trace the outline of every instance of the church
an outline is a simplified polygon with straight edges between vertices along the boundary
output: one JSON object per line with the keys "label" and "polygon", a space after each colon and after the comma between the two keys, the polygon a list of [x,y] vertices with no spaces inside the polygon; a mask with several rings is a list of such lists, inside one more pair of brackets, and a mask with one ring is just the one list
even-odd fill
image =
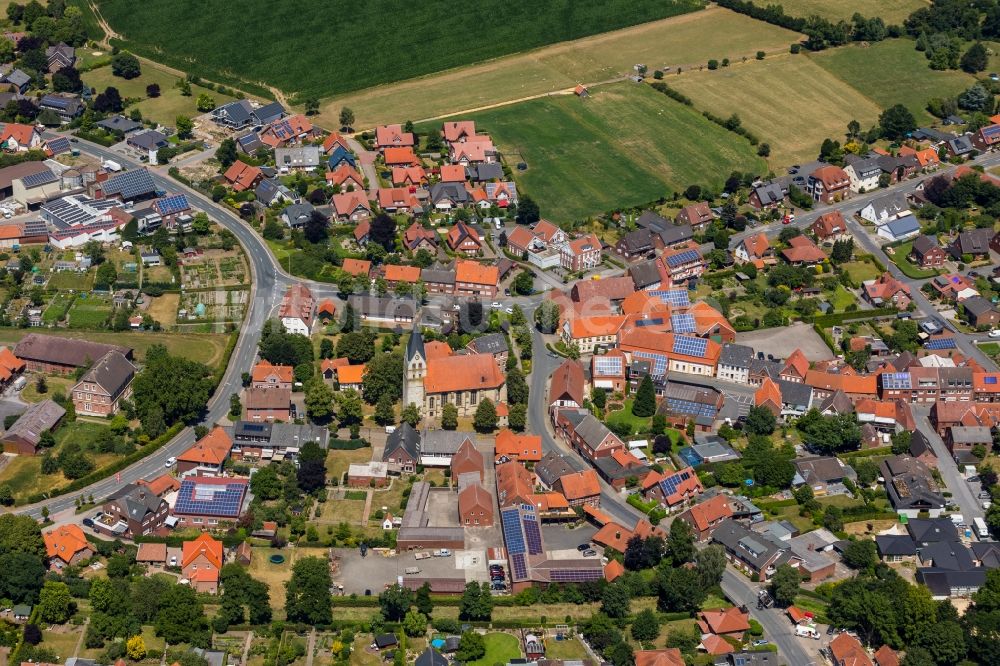
{"label": "church", "polygon": [[403,405],[416,404],[424,417],[440,419],[444,404],[449,403],[457,406],[459,416],[472,417],[483,399],[490,399],[495,405],[506,400],[505,375],[499,367],[492,354],[479,354],[449,355],[428,359],[421,332],[415,327],[408,342],[404,362]]}

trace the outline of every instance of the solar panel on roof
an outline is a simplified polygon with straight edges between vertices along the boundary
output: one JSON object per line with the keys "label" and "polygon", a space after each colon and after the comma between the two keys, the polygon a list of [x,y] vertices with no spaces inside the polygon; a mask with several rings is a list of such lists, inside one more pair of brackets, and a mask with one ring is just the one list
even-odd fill
{"label": "solar panel on roof", "polygon": [[648,326],[658,326],[663,324],[664,320],[661,318],[654,318],[650,319],[645,319],[639,320],[634,323],[637,328],[642,328]]}
{"label": "solar panel on roof", "polygon": [[666,256],[667,264],[671,267],[676,267],[687,263],[700,261],[701,256],[696,250],[686,250],[679,253]]}
{"label": "solar panel on roof", "polygon": [[882,373],[882,384],[885,389],[908,389],[912,388],[912,384],[911,375],[908,373]]}
{"label": "solar panel on roof", "polygon": [[675,335],[672,350],[676,354],[681,354],[689,356],[704,357],[707,349],[707,339],[680,335]]}
{"label": "solar panel on roof", "polygon": [[599,569],[595,568],[593,569],[554,569],[550,571],[550,578],[551,582],[565,583],[580,582],[586,582],[603,578],[603,572]]}
{"label": "solar panel on roof", "polygon": [[523,580],[527,578],[527,568],[524,554],[522,553],[510,554],[511,569],[513,570],[512,577],[519,580]]}
{"label": "solar panel on roof", "polygon": [[646,352],[637,351],[632,354],[637,357],[649,360],[652,364],[651,374],[656,377],[662,377],[666,375],[668,362],[667,356]]}
{"label": "solar panel on roof", "polygon": [[247,484],[235,482],[222,485],[201,483],[194,480],[185,480],[181,485],[175,507],[175,512],[185,514],[192,514],[225,517],[238,517]]}
{"label": "solar panel on roof", "polygon": [[983,379],[983,383],[986,384],[993,385],[997,384],[997,377],[995,376],[985,376]]}
{"label": "solar panel on roof", "polygon": [[25,187],[34,187],[58,181],[58,177],[50,171],[47,170],[25,176],[21,180]]}
{"label": "solar panel on roof", "polygon": [[118,174],[106,181],[102,187],[103,191],[107,194],[117,194],[126,199],[152,194],[156,192],[156,187],[151,175],[146,169],[138,169]]}
{"label": "solar panel on roof", "polygon": [[696,331],[695,319],[693,315],[688,313],[672,314],[671,317],[671,321],[672,331],[675,333],[690,333]]}
{"label": "solar panel on roof", "polygon": [[667,397],[666,402],[667,408],[671,413],[714,418],[717,411],[715,405],[673,397]]}
{"label": "solar panel on roof", "polygon": [[69,139],[65,137],[57,137],[57,138],[47,141],[46,146],[48,147],[49,151],[56,155],[71,151],[71,145]]}
{"label": "solar panel on roof", "polygon": [[944,338],[940,338],[931,340],[924,345],[925,348],[929,350],[938,350],[956,348],[956,343],[954,339],[955,338],[948,337]]}
{"label": "solar panel on roof", "polygon": [[[539,554],[543,552],[542,540],[537,521],[535,521],[533,514],[526,514],[523,522],[523,526],[527,544],[527,552],[530,554]],[[531,520],[527,520],[530,516]]]}
{"label": "solar panel on roof", "polygon": [[513,554],[526,552],[526,546],[521,528],[521,524],[519,513],[515,507],[501,512],[502,528],[505,542],[508,552]]}
{"label": "solar panel on roof", "polygon": [[653,296],[659,298],[665,303],[674,307],[686,307],[690,306],[689,292],[685,289],[671,289],[669,290],[655,290],[648,292]]}
{"label": "solar panel on roof", "polygon": [[594,365],[596,373],[600,375],[621,375],[623,371],[623,360],[621,356],[599,357],[594,357]]}
{"label": "solar panel on roof", "polygon": [[188,210],[190,207],[187,199],[184,193],[161,198],[157,203],[157,207],[162,215],[170,215],[179,213]]}
{"label": "solar panel on roof", "polygon": [[684,470],[661,480],[659,484],[666,498],[674,494],[682,483],[690,478],[691,474],[689,470]]}

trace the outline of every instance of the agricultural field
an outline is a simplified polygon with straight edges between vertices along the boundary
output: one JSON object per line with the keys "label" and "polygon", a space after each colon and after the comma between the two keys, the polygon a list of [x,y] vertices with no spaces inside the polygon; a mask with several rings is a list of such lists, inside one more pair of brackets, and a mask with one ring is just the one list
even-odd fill
{"label": "agricultural field", "polygon": [[370,127],[380,123],[428,119],[571,89],[581,82],[588,84],[616,79],[631,73],[634,63],[645,63],[651,71],[659,68],[671,72],[704,64],[710,59],[752,57],[757,51],[784,52],[798,37],[796,33],[714,6],[704,10],[581,39],[393,84],[375,87],[335,98],[323,106],[317,120],[320,125],[336,128],[341,107],[348,106],[356,113],[356,127]]}
{"label": "agricultural field", "polygon": [[[356,4],[332,20],[329,4],[318,0],[277,4],[259,0],[246,0],[235,13],[229,3],[206,3],[195,0],[151,0],[138,12],[132,0],[99,0],[96,4],[102,16],[134,52],[213,80],[249,80],[258,88],[269,85],[303,97],[322,97],[420,76],[551,44],[698,10],[705,6],[701,0],[585,0],[538,3],[527,0],[512,0],[503,6],[501,15],[493,5],[458,3],[453,0],[427,0],[403,12],[392,0],[377,0]],[[251,58],[246,58],[251,29],[254,43],[268,46]],[[477,35],[456,47],[455,35]],[[287,30],[291,25],[310,26],[310,30]],[[441,30],[441,17],[448,17],[448,29]],[[337,76],[330,76],[332,62],[336,63]],[[162,26],[184,26],[184,29],[164,30]]]}
{"label": "agricultural field", "polygon": [[919,122],[929,122],[933,118],[925,109],[929,98],[956,95],[974,83],[975,77],[960,71],[939,71],[931,70],[923,53],[915,50],[913,41],[909,39],[891,39],[865,46],[854,44],[809,55],[816,63],[884,109],[901,102],[913,113]]}
{"label": "agricultural field", "polygon": [[848,21],[855,12],[870,18],[881,17],[887,25],[900,24],[914,11],[929,4],[926,0],[782,0],[780,4],[787,15],[799,17],[819,16],[834,21],[843,19]]}
{"label": "agricultural field", "polygon": [[[46,329],[43,334],[63,337],[85,339],[90,341],[132,347],[135,351],[136,359],[140,364],[144,362],[146,349],[155,344],[165,345],[171,354],[176,354],[207,365],[214,368],[222,361],[227,342],[227,335],[195,333],[172,333],[147,331],[139,332],[85,331],[68,331],[60,329]],[[33,331],[12,328],[0,330],[0,344],[14,345],[26,334]]]}
{"label": "agricultural field", "polygon": [[539,202],[543,216],[558,222],[575,220],[617,208],[642,204],[666,195],[670,189],[682,189],[694,182],[719,187],[730,170],[764,172],[765,164],[746,141],[704,118],[696,111],[644,86],[621,82],[595,90],[587,100],[569,96],[540,99],[472,115],[480,129],[489,132],[509,163],[525,161],[530,168],[516,175],[519,187]]}
{"label": "agricultural field", "polygon": [[742,120],[742,124],[771,146],[769,162],[774,169],[814,159],[824,138],[842,138],[848,124],[853,118],[866,128],[876,121],[881,111],[878,105],[807,57],[799,55],[783,55],[761,61],[752,61],[713,71],[707,70],[670,78],[668,84],[692,99],[696,108],[725,118],[736,112]]}
{"label": "agricultural field", "polygon": [[[110,66],[100,67],[82,74],[83,82],[101,92],[107,87],[116,87],[123,98],[140,100],[127,108],[137,108],[142,112],[143,118],[153,120],[168,126],[173,126],[178,115],[193,117],[201,114],[196,107],[197,97],[203,93],[215,99],[216,103],[220,105],[232,100],[233,98],[200,86],[191,85],[191,96],[183,96],[176,85],[180,77],[143,61],[140,76],[130,80],[114,76]],[[155,98],[147,98],[146,87],[154,82],[160,86],[160,96]]]}

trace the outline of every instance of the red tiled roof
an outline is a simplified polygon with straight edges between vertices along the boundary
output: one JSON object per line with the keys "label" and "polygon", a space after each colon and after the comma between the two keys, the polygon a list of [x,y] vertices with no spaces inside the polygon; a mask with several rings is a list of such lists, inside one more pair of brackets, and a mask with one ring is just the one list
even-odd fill
{"label": "red tiled roof", "polygon": [[425,392],[429,394],[473,390],[482,390],[501,387],[506,379],[491,354],[474,354],[465,356],[452,356],[428,361],[424,384]]}
{"label": "red tiled roof", "polygon": [[825,253],[810,239],[805,236],[801,235],[793,238],[788,241],[791,247],[783,250],[782,255],[789,261],[794,263],[803,262],[813,263],[823,261],[826,257]]}
{"label": "red tiled roof", "polygon": [[725,518],[732,516],[732,510],[727,499],[724,495],[717,495],[709,499],[693,506],[687,511],[696,529],[700,532],[706,531],[715,523]]}
{"label": "red tiled roof", "polygon": [[202,555],[212,563],[216,571],[221,568],[223,561],[223,546],[222,542],[215,539],[207,533],[203,533],[194,539],[183,543],[181,565],[185,567],[192,563],[198,556]]}
{"label": "red tiled roof", "polygon": [[466,174],[465,167],[458,165],[453,165],[447,164],[442,166],[441,165],[440,174],[441,181],[446,183],[451,182],[466,182]]}
{"label": "red tiled roof", "polygon": [[711,633],[720,634],[738,633],[750,630],[749,614],[742,612],[737,606],[724,609],[712,609],[703,611],[698,614],[700,620],[705,623]]}
{"label": "red tiled roof", "polygon": [[563,495],[570,501],[584,499],[600,495],[600,484],[596,472],[592,469],[588,469],[561,476],[557,482],[561,486]]}
{"label": "red tiled roof", "polygon": [[497,435],[495,441],[495,452],[496,456],[505,455],[523,462],[540,462],[542,455],[542,445],[541,436],[529,434],[517,434],[508,429],[503,429]]}
{"label": "red tiled roof", "polygon": [[829,645],[829,649],[838,664],[845,666],[874,666],[866,651],[858,640],[849,634],[845,633],[841,633],[832,640]]}
{"label": "red tiled roof", "polygon": [[58,558],[67,563],[79,552],[90,549],[85,535],[79,526],[72,524],[67,524],[45,531],[42,536],[46,547],[46,554],[49,559]]}
{"label": "red tiled roof", "polygon": [[217,466],[222,464],[228,456],[233,444],[232,440],[226,431],[221,427],[217,426],[186,451],[177,456],[178,461]]}
{"label": "red tiled roof", "polygon": [[604,568],[604,576],[606,581],[610,583],[625,573],[625,570],[623,564],[617,560],[611,559]]}
{"label": "red tiled roof", "polygon": [[265,359],[261,359],[252,369],[252,379],[254,382],[265,381],[269,377],[273,375],[277,376],[279,381],[292,383],[293,379],[293,370],[292,366],[280,365],[273,365]]}
{"label": "red tiled roof", "polygon": [[367,260],[348,258],[343,260],[342,270],[354,276],[363,275],[368,275],[371,268],[371,262]]}
{"label": "red tiled roof", "polygon": [[232,184],[233,190],[239,192],[252,188],[258,179],[262,177],[262,172],[258,167],[245,164],[241,161],[237,160],[227,170],[224,175],[225,179]]}
{"label": "red tiled roof", "polygon": [[470,260],[456,260],[455,264],[456,282],[468,283],[486,286],[497,286],[499,282],[499,270],[497,266],[483,264]]}
{"label": "red tiled roof", "polygon": [[384,154],[385,163],[389,166],[393,166],[408,165],[417,166],[421,163],[411,147],[392,147],[384,149]]}

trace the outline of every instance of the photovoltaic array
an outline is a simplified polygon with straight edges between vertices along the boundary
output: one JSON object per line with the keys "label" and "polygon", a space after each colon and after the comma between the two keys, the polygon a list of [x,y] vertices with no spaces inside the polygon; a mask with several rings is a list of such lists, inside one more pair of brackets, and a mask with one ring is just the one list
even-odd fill
{"label": "photovoltaic array", "polygon": [[673,353],[696,357],[704,357],[707,349],[707,339],[681,335],[675,335],[672,349]]}
{"label": "photovoltaic array", "polygon": [[674,333],[686,334],[695,332],[696,328],[695,323],[695,319],[693,315],[689,313],[671,314],[671,326]]}

